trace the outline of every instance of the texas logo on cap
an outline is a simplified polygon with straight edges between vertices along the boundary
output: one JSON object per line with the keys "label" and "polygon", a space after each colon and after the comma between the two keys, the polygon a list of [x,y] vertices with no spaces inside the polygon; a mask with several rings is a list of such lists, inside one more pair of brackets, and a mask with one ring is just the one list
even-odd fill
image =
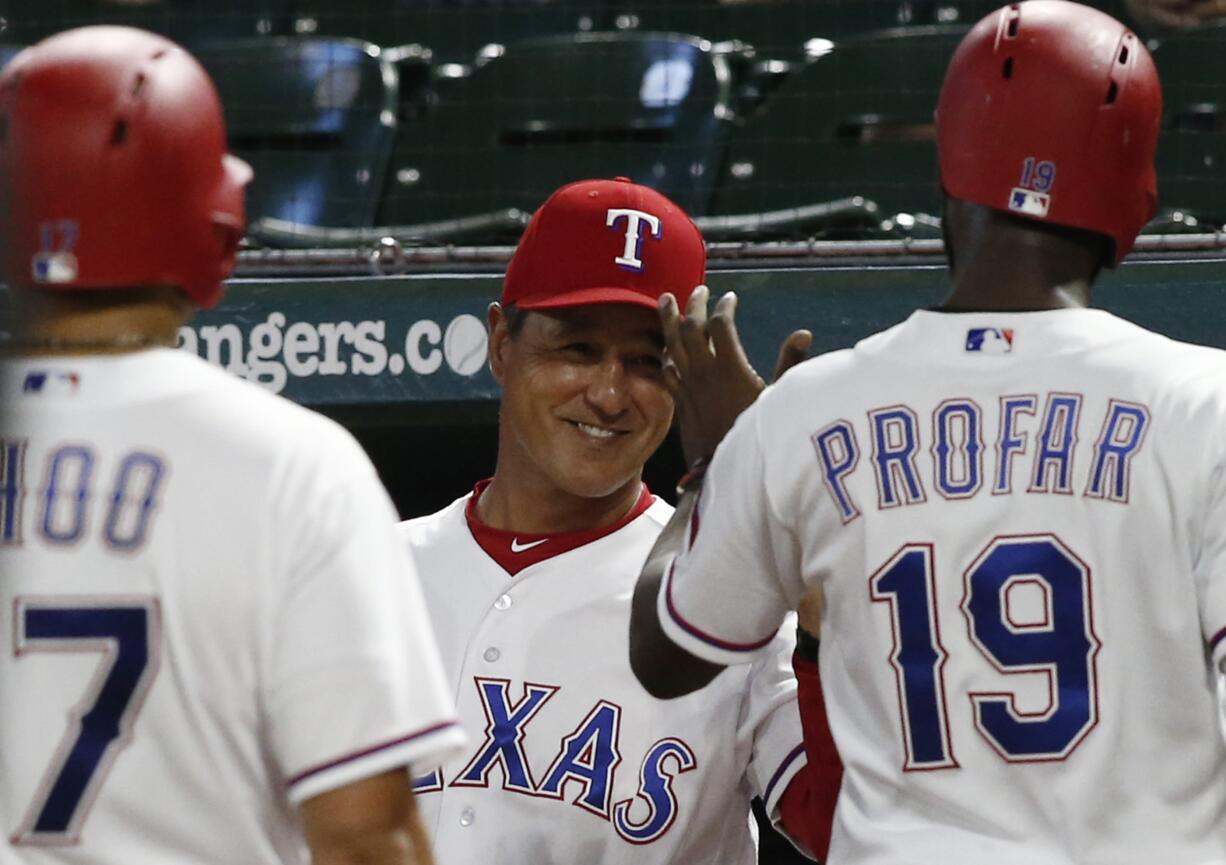
{"label": "texas logo on cap", "polygon": [[625,246],[621,255],[614,258],[614,262],[620,266],[640,273],[644,266],[641,258],[641,254],[644,237],[644,225],[649,229],[651,238],[657,240],[661,239],[661,219],[647,212],[630,208],[609,208],[606,213],[606,224],[610,227],[616,228],[619,221],[624,219],[626,223]]}
{"label": "texas logo on cap", "polygon": [[535,212],[516,249],[503,282],[502,305],[515,304],[522,309],[548,309],[604,303],[630,303],[655,309],[660,295],[671,292],[683,307],[693,289],[705,281],[705,247],[699,230],[680,207],[656,191],[621,177],[610,180],[584,180],[561,187]]}

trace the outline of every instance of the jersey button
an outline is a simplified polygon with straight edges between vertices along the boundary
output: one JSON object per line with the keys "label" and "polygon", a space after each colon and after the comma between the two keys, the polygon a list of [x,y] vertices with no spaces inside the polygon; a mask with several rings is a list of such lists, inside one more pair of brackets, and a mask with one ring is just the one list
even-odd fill
{"label": "jersey button", "polygon": [[465,807],[461,812],[459,819],[460,825],[464,827],[471,826],[475,821],[475,812],[473,808],[469,807]]}
{"label": "jersey button", "polygon": [[489,647],[484,651],[483,656],[484,660],[491,663],[497,661],[500,657],[500,651],[494,647]]}
{"label": "jersey button", "polygon": [[510,608],[513,604],[513,600],[509,594],[503,594],[497,598],[494,604],[494,608],[500,611],[504,611]]}

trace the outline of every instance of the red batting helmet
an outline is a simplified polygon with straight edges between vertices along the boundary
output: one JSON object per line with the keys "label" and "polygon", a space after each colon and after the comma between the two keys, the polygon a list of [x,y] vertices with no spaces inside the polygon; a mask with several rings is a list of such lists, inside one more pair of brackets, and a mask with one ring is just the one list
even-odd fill
{"label": "red batting helmet", "polygon": [[1140,40],[1123,25],[1101,11],[1063,0],[1029,0],[1000,9],[979,22],[960,43],[949,65],[939,99],[936,120],[941,179],[946,195],[1028,218],[1108,235],[1114,242],[1114,263],[1118,264],[1133,246],[1136,235],[1156,211],[1156,182],[1153,164],[1161,110],[1161,91],[1154,63]]}
{"label": "red batting helmet", "polygon": [[204,308],[214,305],[221,295],[221,282],[230,274],[244,227],[243,188],[252,175],[248,165],[227,153],[220,101],[206,72],[187,52],[160,36],[125,27],[86,27],[53,36],[15,57],[0,78],[0,190],[9,204],[4,220],[4,274],[9,283],[51,289],[97,289],[160,285],[175,285]]}

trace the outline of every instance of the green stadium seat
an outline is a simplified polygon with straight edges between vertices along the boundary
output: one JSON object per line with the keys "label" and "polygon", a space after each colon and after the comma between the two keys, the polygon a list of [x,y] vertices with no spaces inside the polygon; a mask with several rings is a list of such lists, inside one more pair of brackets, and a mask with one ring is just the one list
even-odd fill
{"label": "green stadium seat", "polygon": [[215,43],[196,52],[218,85],[224,107],[231,150],[251,163],[256,173],[248,192],[248,217],[253,221],[265,217],[320,226],[369,226],[373,221],[395,131],[398,87],[396,69],[375,46],[353,40],[274,38]]}
{"label": "green stadium seat", "polygon": [[601,6],[606,0],[564,0],[560,2],[489,0],[294,0],[293,26],[297,32],[362,39],[382,45],[395,45],[415,42],[430,46],[437,61],[468,61],[487,43],[507,44],[548,35],[572,34],[593,27],[592,8]]}
{"label": "green stadium seat", "polygon": [[941,205],[938,182],[933,113],[948,61],[966,29],[961,27],[898,28],[836,43],[832,50],[794,70],[755,115],[742,119],[740,128],[733,133],[715,197],[714,213],[733,214],[768,211],[860,196],[878,203],[884,216],[899,212],[939,214]]}
{"label": "green stadium seat", "polygon": [[1226,224],[1226,25],[1193,30],[1156,40],[1153,53],[1163,86],[1164,102],[1163,128],[1160,134],[1157,160],[1159,200],[1164,210],[1191,214],[1199,224],[1220,227]]}
{"label": "green stadium seat", "polygon": [[395,67],[399,83],[397,116],[400,122],[414,122],[423,118],[432,105],[435,95],[432,77],[433,50],[418,43],[411,43],[406,45],[384,48],[382,52],[383,57]]}
{"label": "green stadium seat", "polygon": [[723,150],[731,97],[727,60],[707,43],[691,37],[648,33],[604,33],[539,39],[508,46],[492,46],[466,76],[441,83],[437,106],[422,123],[402,125],[377,223],[396,226],[451,220],[511,208],[531,213],[555,187],[579,178],[623,175],[662,191],[694,216],[706,212]]}
{"label": "green stadium seat", "polygon": [[799,34],[830,39],[838,39],[912,23],[918,3],[913,0],[782,0],[730,3],[713,0],[613,0],[598,18],[600,24],[611,29],[635,28],[660,32],[687,32],[713,42],[740,41],[752,45],[762,57],[785,60],[801,59],[804,41],[797,38]]}
{"label": "green stadium seat", "polygon": [[[606,0],[603,10],[594,14],[598,27],[687,32],[715,42],[739,40],[755,46],[760,57],[781,60],[801,59],[804,43],[796,37],[800,34],[838,41],[896,27],[920,27],[958,25],[968,27],[1003,4],[1002,0],[739,0]],[[1121,18],[1125,0],[1093,0],[1088,4]]]}
{"label": "green stadium seat", "polygon": [[8,22],[3,34],[6,39],[30,44],[56,32],[89,24],[113,24],[137,27],[164,35],[188,47],[194,47],[218,39],[231,39],[287,33],[290,25],[290,9],[294,0],[243,0],[239,2],[219,2],[215,0],[165,0],[143,3],[102,2],[98,0],[0,0],[0,16]]}
{"label": "green stadium seat", "polygon": [[[903,0],[907,8],[908,19],[905,23],[916,26],[956,25],[968,27],[972,26],[985,16],[1001,8],[1005,3],[1001,0]],[[1085,4],[1106,12],[1117,18],[1122,18],[1125,5],[1124,0],[1091,0]]]}

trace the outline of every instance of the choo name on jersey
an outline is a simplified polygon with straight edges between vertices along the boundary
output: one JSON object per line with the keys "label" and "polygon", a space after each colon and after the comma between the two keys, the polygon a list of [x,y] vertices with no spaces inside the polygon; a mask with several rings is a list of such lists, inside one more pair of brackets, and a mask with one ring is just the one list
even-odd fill
{"label": "choo name on jersey", "polygon": [[35,469],[38,480],[33,495],[27,493],[29,442],[23,439],[0,439],[0,546],[19,546],[26,541],[27,523],[33,517],[32,533],[49,547],[74,547],[83,541],[97,519],[102,542],[108,550],[121,553],[133,553],[144,547],[168,471],[162,457],[142,450],[129,451],[111,464],[85,443],[65,444],[50,450]]}
{"label": "choo name on jersey", "polygon": [[535,773],[523,747],[528,726],[546,704],[561,690],[560,686],[525,682],[517,698],[512,698],[510,680],[473,677],[487,721],[484,738],[472,752],[471,758],[448,782],[440,769],[413,781],[416,794],[442,791],[445,785],[454,788],[489,788],[492,774],[501,776],[501,789],[508,793],[563,802],[571,785],[572,805],[611,823],[618,836],[630,844],[649,844],[663,837],[674,824],[680,807],[674,789],[676,777],[695,769],[698,764],[693,749],[679,737],[663,737],[650,746],[641,760],[636,795],[614,802],[614,779],[622,758],[620,750],[621,706],[600,698],[572,732],[561,738],[557,752],[542,775]]}
{"label": "choo name on jersey", "polygon": [[[1130,498],[1131,464],[1143,446],[1150,423],[1150,411],[1140,403],[1110,398],[1101,418],[1085,418],[1081,393],[1000,395],[995,430],[985,430],[985,410],[971,398],[952,398],[942,401],[921,420],[921,414],[907,405],[882,406],[867,411],[867,435],[857,432],[856,424],[841,418],[811,436],[823,480],[845,525],[861,515],[861,504],[852,493],[847,482],[858,469],[867,444],[869,468],[875,479],[879,510],[927,503],[930,489],[946,500],[970,499],[989,489],[991,495],[1030,494],[1080,495],[1127,504]],[[1084,482],[1076,483],[1073,468],[1089,460]],[[1082,440],[1081,429],[1090,426],[1098,432],[1092,444]],[[992,432],[994,443],[989,452],[987,433]],[[929,461],[920,457],[925,450],[932,456]]]}

